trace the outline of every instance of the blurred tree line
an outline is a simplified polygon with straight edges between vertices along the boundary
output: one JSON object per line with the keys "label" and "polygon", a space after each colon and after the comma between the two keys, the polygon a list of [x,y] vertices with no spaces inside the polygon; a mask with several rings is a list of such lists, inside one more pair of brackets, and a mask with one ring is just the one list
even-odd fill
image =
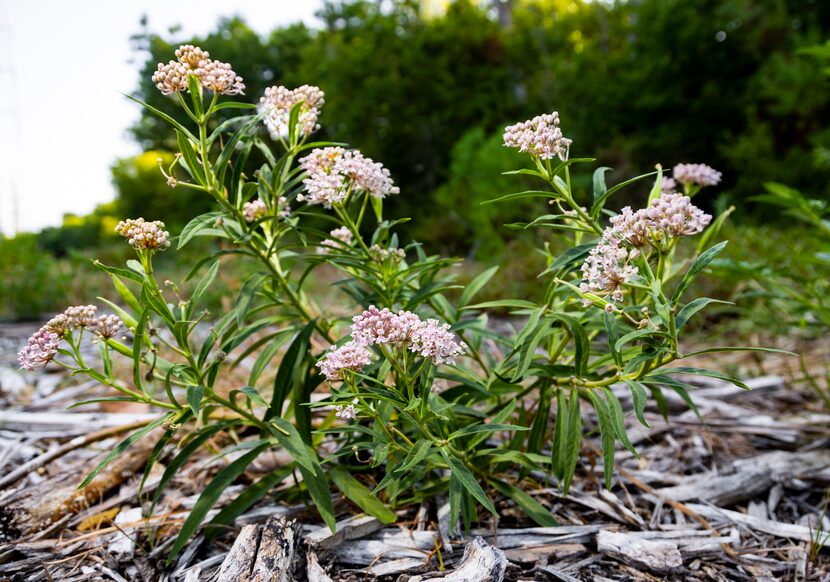
{"label": "blurred tree line", "polygon": [[[205,38],[183,38],[173,30],[160,35],[146,27],[135,39],[137,52],[144,63],[135,96],[174,116],[181,111],[155,89],[150,79],[157,62],[166,62],[183,41],[201,45],[217,58],[230,63],[247,84],[246,99],[256,102],[266,86],[314,84],[325,90],[321,138],[347,142],[389,167],[402,192],[391,211],[414,217],[411,235],[449,253],[500,253],[509,234],[501,225],[528,217],[526,206],[480,206],[481,201],[524,188],[515,178],[498,175],[522,162],[500,144],[503,125],[558,109],[565,134],[574,140],[571,156],[595,156],[622,177],[651,170],[655,163],[705,162],[725,172],[724,187],[737,202],[760,192],[762,182],[776,180],[826,198],[828,164],[816,167],[815,158],[830,147],[830,100],[820,64],[798,50],[829,38],[830,2],[819,0],[631,0],[627,1],[537,0],[454,1],[438,12],[428,13],[417,0],[327,1],[319,14],[321,25],[313,28],[300,24],[277,28],[263,38],[239,18],[225,19]],[[138,216],[165,220],[174,232],[209,203],[184,189],[167,189],[154,161],[173,147],[169,130],[144,112],[131,131],[147,153],[117,162],[112,169],[118,199],[92,216],[42,234],[43,243],[53,251],[102,228],[108,216]]]}

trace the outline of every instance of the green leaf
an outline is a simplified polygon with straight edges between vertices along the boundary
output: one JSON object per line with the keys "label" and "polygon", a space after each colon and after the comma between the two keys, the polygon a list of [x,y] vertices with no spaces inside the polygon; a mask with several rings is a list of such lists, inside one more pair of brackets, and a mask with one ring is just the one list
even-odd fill
{"label": "green leaf", "polygon": [[168,556],[168,565],[184,546],[202,522],[226,488],[233,483],[264,450],[270,445],[264,442],[222,469],[204,489],[184,523]]}
{"label": "green leaf", "polygon": [[272,435],[276,437],[281,446],[297,461],[299,465],[313,476],[317,476],[322,471],[319,465],[316,453],[310,450],[294,425],[282,418],[273,418],[269,421],[274,424],[271,428]]}
{"label": "green leaf", "polygon": [[516,369],[511,381],[515,383],[524,377],[531,364],[536,353],[536,349],[546,332],[550,330],[549,322],[543,321],[536,324],[524,339],[519,351],[519,358]]}
{"label": "green leaf", "polygon": [[465,289],[460,298],[458,303],[459,309],[469,304],[470,300],[480,291],[482,290],[499,269],[497,265],[484,271],[474,278]]}
{"label": "green leaf", "polygon": [[623,360],[620,350],[615,346],[620,337],[618,321],[614,315],[603,311],[603,318],[608,340],[609,350],[614,361],[618,366],[623,367]]}
{"label": "green leaf", "polygon": [[623,444],[625,448],[637,458],[639,457],[627,434],[624,422],[624,417],[622,407],[615,394],[608,387],[604,387],[602,391],[604,393],[607,406],[612,423],[617,437]]}
{"label": "green leaf", "polygon": [[554,194],[547,191],[530,190],[526,191],[508,194],[495,199],[485,201],[480,204],[484,205],[492,204],[507,201],[542,197],[551,199],[556,198]]}
{"label": "green leaf", "polygon": [[211,539],[220,533],[227,530],[226,528],[209,526],[227,526],[232,524],[234,520],[268,493],[268,491],[286,479],[295,468],[295,464],[289,464],[267,474],[251,485],[247,487],[230,503],[226,506],[213,518],[206,525],[206,538]]}
{"label": "green leaf", "polygon": [[487,433],[499,431],[527,431],[529,428],[517,425],[494,423],[487,424],[483,424],[469,425],[454,432],[449,436],[447,440],[452,440],[478,433]]}
{"label": "green leaf", "polygon": [[495,516],[499,516],[498,515],[492,502],[484,491],[471,471],[466,466],[463,462],[456,458],[453,454],[442,448],[441,452],[450,469],[453,477],[457,479],[461,486],[466,490],[488,511]]}
{"label": "green leaf", "polygon": [[690,367],[675,367],[671,368],[659,368],[646,376],[645,378],[652,379],[657,376],[665,375],[678,374],[698,375],[723,380],[731,383],[746,390],[751,390],[746,384],[737,379],[716,371],[706,369]]}
{"label": "green leaf", "polygon": [[600,213],[606,200],[623,188],[639,181],[643,179],[657,174],[657,172],[655,171],[635,177],[618,184],[607,190],[597,199],[595,199],[590,213],[592,218],[597,219]]}
{"label": "green leaf", "polygon": [[[562,436],[562,440],[560,443],[560,453],[564,456],[562,457],[563,481],[563,491],[566,496],[568,492],[576,469],[582,442],[582,423],[578,392],[574,390],[571,395],[568,404]],[[564,394],[562,397],[564,402]]]}
{"label": "green leaf", "polygon": [[204,277],[200,280],[193,293],[188,303],[187,313],[190,315],[194,312],[195,306],[207,290],[213,283],[217,275],[219,266],[219,261],[217,260],[212,263]]}
{"label": "green leaf", "polygon": [[393,470],[396,473],[402,473],[417,465],[427,457],[432,448],[432,441],[425,439],[419,439],[409,451],[401,464]]}
{"label": "green leaf", "polygon": [[730,305],[735,305],[731,302],[718,300],[705,297],[697,298],[685,305],[678,313],[675,319],[676,330],[679,332],[685,325],[692,316],[710,304],[715,303]]}
{"label": "green leaf", "polygon": [[677,359],[682,359],[703,354],[725,352],[736,352],[747,351],[758,352],[775,353],[792,356],[798,356],[798,354],[790,351],[776,348],[756,347],[734,347],[726,346],[724,347],[713,347],[697,351],[682,355]]}
{"label": "green leaf", "polygon": [[636,339],[637,339],[649,336],[663,336],[666,334],[654,329],[649,328],[643,329],[635,330],[626,334],[617,340],[614,345],[614,348],[617,352],[621,352],[626,344]]}
{"label": "green leaf", "polygon": [[155,492],[153,500],[150,507],[149,514],[153,513],[157,504],[161,497],[161,493],[167,484],[178,472],[184,464],[199,448],[203,444],[215,434],[230,425],[226,420],[215,424],[209,425],[194,433],[196,436],[191,439],[187,443],[171,461],[168,465],[163,473]]}
{"label": "green leaf", "polygon": [[574,363],[576,375],[581,377],[585,375],[587,371],[590,354],[590,341],[584,328],[577,319],[569,315],[557,313],[547,315],[546,317],[557,320],[565,324],[570,332],[575,344]]}
{"label": "green leaf", "polygon": [[601,445],[603,455],[604,477],[606,489],[611,489],[611,482],[614,470],[615,446],[615,435],[616,431],[613,425],[610,413],[604,400],[590,389],[585,391],[593,406],[597,414],[600,431]]}
{"label": "green leaf", "polygon": [[199,416],[201,402],[204,392],[204,386],[201,385],[197,386],[186,386],[186,398],[189,406],[195,416]]}
{"label": "green leaf", "polygon": [[385,505],[345,469],[336,465],[328,472],[332,480],[339,490],[351,501],[366,513],[376,518],[385,524],[391,524],[395,522],[397,518],[396,514]]}
{"label": "green leaf", "polygon": [[247,316],[251,304],[252,304],[254,296],[260,287],[268,278],[266,274],[254,274],[246,280],[238,292],[235,309],[237,325],[242,327]]}
{"label": "green leaf", "polygon": [[271,403],[263,419],[266,421],[281,414],[282,408],[286,397],[293,389],[294,385],[297,381],[296,374],[298,364],[304,357],[310,345],[310,339],[316,325],[313,320],[305,326],[295,337],[282,359],[275,378]]}
{"label": "green leaf", "polygon": [[519,300],[495,300],[464,307],[461,309],[477,309],[498,308],[503,307],[521,309],[533,309],[537,307],[537,304],[529,301]]}
{"label": "green leaf", "polygon": [[194,142],[198,141],[196,137],[180,123],[170,116],[163,112],[127,94],[122,94],[127,98],[141,105],[165,121]]}
{"label": "green leaf", "polygon": [[646,420],[644,416],[644,412],[647,401],[647,394],[645,389],[641,383],[630,380],[625,380],[631,391],[634,411],[637,418],[642,425],[650,429],[650,425]]}
{"label": "green leaf", "polygon": [[607,187],[604,174],[612,168],[603,166],[596,169],[593,174],[593,199],[594,203],[601,199],[607,190]]}
{"label": "green leaf", "polygon": [[102,462],[97,465],[83,480],[78,486],[78,489],[86,488],[97,475],[102,470],[111,462],[132,446],[136,442],[155,429],[174,417],[178,413],[172,412],[159,418],[133,433],[123,440],[111,451],[107,455]]}
{"label": "green leaf", "polygon": [[695,279],[727,245],[728,241],[724,241],[711,247],[699,256],[684,275],[673,295],[671,300],[673,305],[677,305],[682,295]]}
{"label": "green leaf", "polygon": [[487,481],[493,488],[503,495],[513,500],[526,514],[529,517],[540,526],[545,527],[556,527],[560,525],[550,512],[542,504],[519,488],[513,485],[495,478],[491,478]]}
{"label": "green leaf", "polygon": [[314,505],[328,527],[333,533],[336,528],[336,521],[332,499],[325,474],[318,466],[317,474],[312,474],[309,470],[302,466],[299,468]]}
{"label": "green leaf", "polygon": [[181,159],[185,168],[191,176],[200,186],[206,186],[206,180],[204,170],[200,163],[197,155],[191,143],[185,135],[176,130],[177,144],[182,155]]}
{"label": "green leaf", "polygon": [[190,220],[179,235],[177,248],[180,249],[184,247],[187,243],[203,229],[213,225],[222,214],[221,212],[210,212],[197,216]]}

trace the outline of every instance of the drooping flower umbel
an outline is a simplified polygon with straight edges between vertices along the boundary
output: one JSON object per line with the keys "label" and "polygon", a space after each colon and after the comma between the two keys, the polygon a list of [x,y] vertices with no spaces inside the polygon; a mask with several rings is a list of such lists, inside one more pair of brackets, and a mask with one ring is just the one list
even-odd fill
{"label": "drooping flower umbel", "polygon": [[208,52],[192,45],[182,45],[174,52],[178,60],[171,60],[167,64],[159,63],[152,79],[162,94],[166,95],[186,91],[188,87],[188,79],[191,74],[197,78],[201,86],[218,94],[234,95],[243,93],[245,88],[242,78],[236,74],[228,63],[211,60]]}
{"label": "drooping flower umbel", "polygon": [[676,164],[673,169],[673,176],[676,181],[682,184],[694,185],[699,187],[717,185],[722,180],[722,173],[705,164]]}
{"label": "drooping flower umbel", "polygon": [[557,156],[563,161],[567,160],[568,148],[573,141],[564,137],[559,125],[559,114],[554,112],[537,116],[530,120],[507,126],[503,137],[505,146],[517,148],[522,152],[528,153],[541,159],[549,159]]}
{"label": "drooping flower umbel", "polygon": [[45,328],[41,328],[27,340],[27,345],[18,353],[18,361],[21,368],[30,371],[36,370],[42,368],[55,357],[58,351],[60,341],[60,337],[56,333],[49,331]]}
{"label": "drooping flower umbel", "polygon": [[305,201],[313,205],[322,205],[326,208],[343,202],[351,191],[363,191],[375,198],[381,199],[387,196],[399,193],[399,188],[394,185],[389,172],[383,165],[363,156],[358,150],[346,150],[340,147],[327,147],[313,150],[311,154],[301,160],[301,165],[308,175],[304,181],[305,193],[297,196],[297,201]]}
{"label": "drooping flower umbel", "polygon": [[266,89],[259,103],[259,112],[267,114],[264,121],[273,139],[278,139],[288,133],[291,109],[299,103],[297,125],[303,135],[308,135],[319,129],[318,117],[325,102],[323,91],[317,87],[303,84],[301,87],[291,90],[283,86],[274,86]]}
{"label": "drooping flower umbel", "polygon": [[142,218],[130,219],[119,222],[115,229],[115,232],[127,239],[129,244],[137,250],[143,250],[158,251],[167,249],[170,245],[169,236],[169,232],[164,230],[165,226],[164,222],[158,221],[147,222]]}

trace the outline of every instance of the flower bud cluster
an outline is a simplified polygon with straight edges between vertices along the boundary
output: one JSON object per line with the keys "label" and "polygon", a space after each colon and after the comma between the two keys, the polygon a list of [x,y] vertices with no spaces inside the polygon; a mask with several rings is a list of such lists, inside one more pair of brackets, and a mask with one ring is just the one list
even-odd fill
{"label": "flower bud cluster", "polygon": [[275,86],[265,89],[264,95],[260,98],[259,111],[266,114],[264,122],[274,140],[288,134],[289,129],[290,113],[294,106],[301,104],[298,114],[297,125],[303,135],[308,135],[319,129],[318,117],[325,102],[323,92],[316,86],[304,85],[295,89],[291,90],[283,86]]}
{"label": "flower bud cluster", "polygon": [[373,260],[379,263],[381,263],[387,260],[391,259],[396,262],[405,259],[406,254],[404,250],[399,248],[384,248],[376,244],[369,247],[369,252]]}
{"label": "flower bud cluster", "polygon": [[161,93],[165,95],[186,91],[188,87],[188,79],[190,75],[195,76],[203,87],[216,93],[229,95],[242,94],[245,88],[242,78],[235,73],[229,64],[209,59],[208,52],[192,45],[182,45],[174,52],[178,60],[171,60],[167,64],[159,63],[152,79]]}
{"label": "flower bud cluster", "polygon": [[164,230],[165,226],[164,222],[158,221],[147,222],[143,218],[131,219],[119,222],[114,231],[128,240],[129,244],[137,250],[145,250],[158,251],[167,249],[170,245],[169,237],[170,233]]}
{"label": "flower bud cluster", "polygon": [[558,156],[563,162],[567,159],[569,147],[573,141],[564,137],[559,125],[559,114],[554,111],[553,113],[540,115],[529,120],[506,127],[503,137],[505,146],[519,149],[521,151],[542,159],[548,159]]}
{"label": "flower bud cluster", "polygon": [[684,185],[705,186],[713,186],[719,184],[722,178],[722,173],[705,164],[676,164],[673,169],[673,176],[676,181]]}
{"label": "flower bud cluster", "polygon": [[363,156],[359,151],[353,150],[348,151],[340,147],[327,147],[313,150],[311,154],[300,161],[301,165],[309,176],[304,180],[305,194],[297,195],[297,200],[322,205],[326,208],[343,202],[352,190],[364,191],[375,198],[381,199],[389,195],[398,194],[399,190],[391,180],[389,171],[383,165]]}

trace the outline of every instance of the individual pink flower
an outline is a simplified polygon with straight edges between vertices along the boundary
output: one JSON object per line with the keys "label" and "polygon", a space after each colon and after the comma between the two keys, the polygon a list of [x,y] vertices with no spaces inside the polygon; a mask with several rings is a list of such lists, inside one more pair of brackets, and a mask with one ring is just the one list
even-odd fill
{"label": "individual pink flower", "polygon": [[330,381],[337,381],[345,379],[344,371],[359,371],[371,363],[371,352],[364,346],[359,345],[354,342],[350,342],[342,346],[331,350],[316,364],[322,374]]}
{"label": "individual pink flower", "polygon": [[45,367],[57,354],[60,342],[60,338],[57,334],[42,328],[28,338],[27,345],[18,353],[18,361],[21,368],[29,371],[33,371]]}
{"label": "individual pink flower", "polygon": [[[357,412],[354,403],[353,404],[343,405],[339,405],[335,406],[336,417],[349,421],[353,420],[357,418]],[[354,402],[357,402],[356,398]]]}
{"label": "individual pink flower", "polygon": [[567,159],[568,149],[573,140],[564,137],[559,125],[559,114],[554,111],[553,113],[540,115],[529,120],[506,127],[503,137],[505,146],[516,148],[523,152],[530,154],[541,159],[549,159],[557,156],[563,161]]}

